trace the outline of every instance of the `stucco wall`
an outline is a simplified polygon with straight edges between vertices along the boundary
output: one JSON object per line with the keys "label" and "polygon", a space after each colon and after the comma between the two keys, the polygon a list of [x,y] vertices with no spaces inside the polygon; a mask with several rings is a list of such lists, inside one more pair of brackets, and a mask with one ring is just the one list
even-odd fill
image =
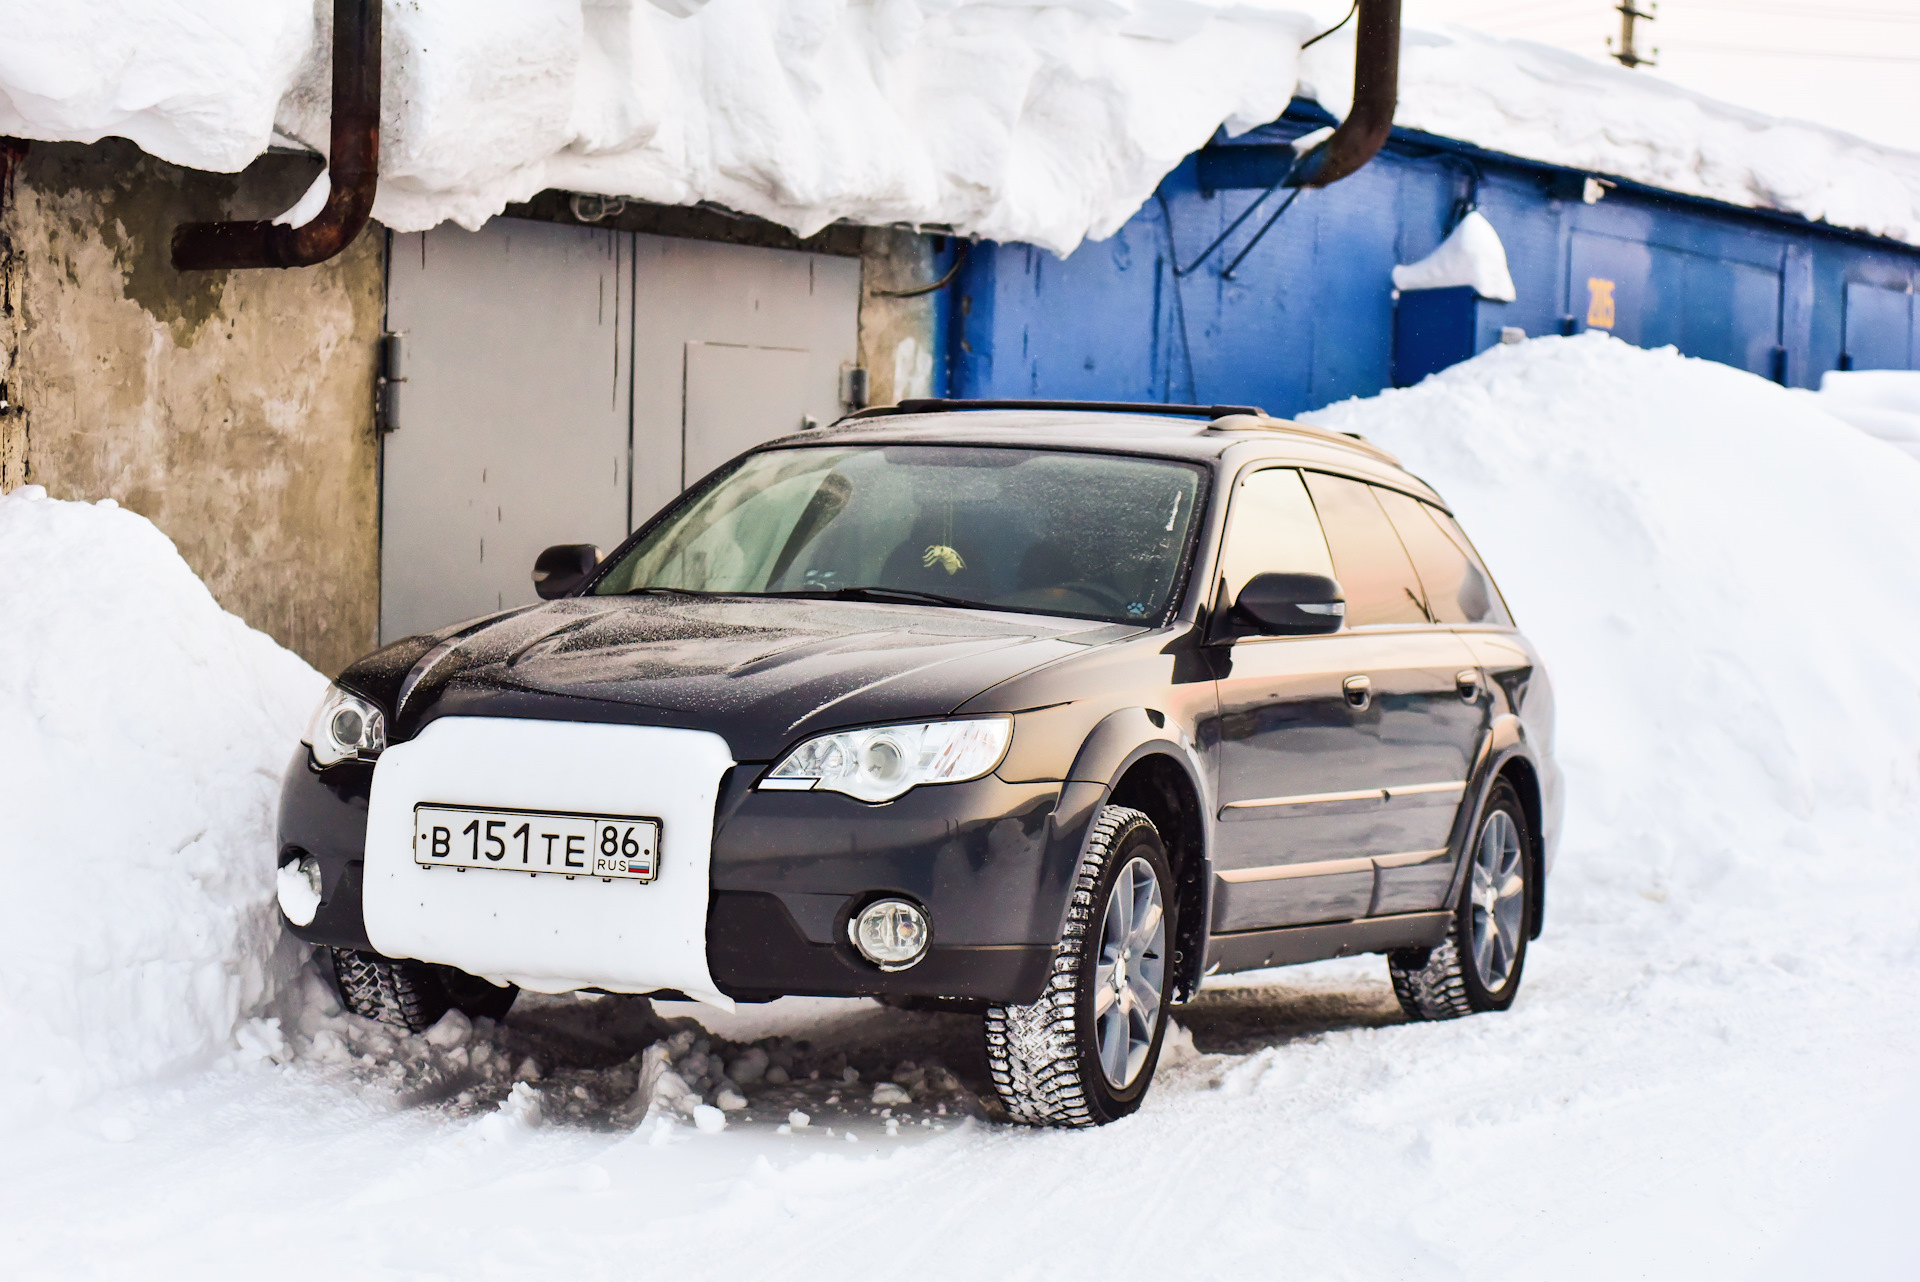
{"label": "stucco wall", "polygon": [[940,388],[935,363],[938,356],[937,297],[930,293],[901,298],[889,292],[918,290],[940,278],[942,270],[930,236],[902,228],[867,228],[862,245],[862,294],[859,323],[860,359],[869,372],[869,403],[877,405],[932,395]]}
{"label": "stucco wall", "polygon": [[291,205],[319,168],[312,157],[267,156],[240,175],[207,174],[163,164],[116,139],[90,146],[34,144],[17,156],[0,215],[0,374],[12,406],[0,419],[0,485],[39,484],[61,499],[113,498],[158,524],[225,607],[330,673],[374,644],[378,611],[377,437],[374,416],[377,344],[384,313],[383,235],[370,230],[338,259],[314,268],[180,274],[167,259],[172,228],[185,220],[269,216]]}

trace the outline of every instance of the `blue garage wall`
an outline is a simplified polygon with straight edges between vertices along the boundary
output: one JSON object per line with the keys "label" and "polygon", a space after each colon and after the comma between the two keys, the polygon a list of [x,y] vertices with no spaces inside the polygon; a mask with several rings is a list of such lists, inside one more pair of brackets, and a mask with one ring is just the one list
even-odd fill
{"label": "blue garage wall", "polygon": [[[1255,244],[1255,236],[1284,196],[1262,192],[1285,164],[1280,145],[1327,120],[1314,105],[1298,103],[1285,119],[1235,140],[1220,139],[1176,169],[1142,210],[1108,241],[1085,244],[1065,260],[1028,245],[983,243],[973,248],[953,291],[947,387],[951,396],[1253,403],[1285,415],[1391,386],[1394,370],[1393,266],[1430,253],[1465,208],[1477,207],[1500,232],[1519,299],[1462,311],[1475,351],[1496,343],[1504,326],[1536,335],[1604,328],[1642,346],[1664,345],[1796,385],[1816,386],[1823,371],[1839,368],[1920,368],[1920,250],[1760,211],[1745,211],[1622,183],[1592,205],[1581,198],[1586,176],[1400,130],[1370,166],[1329,189],[1305,192]],[[1202,263],[1194,260],[1252,205],[1253,213]]]}

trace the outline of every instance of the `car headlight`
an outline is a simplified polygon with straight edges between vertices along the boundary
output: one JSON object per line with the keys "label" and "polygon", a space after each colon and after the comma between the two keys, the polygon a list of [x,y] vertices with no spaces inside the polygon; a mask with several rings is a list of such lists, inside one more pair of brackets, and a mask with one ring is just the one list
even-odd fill
{"label": "car headlight", "polygon": [[376,755],[386,747],[386,730],[383,713],[364,699],[336,685],[330,685],[310,724],[303,741],[309,746],[316,762],[324,767],[355,756],[370,757]]}
{"label": "car headlight", "polygon": [[975,780],[997,767],[1010,741],[1011,720],[1004,717],[871,727],[823,735],[802,743],[777,764],[758,785],[763,790],[834,790],[867,802],[889,801],[920,785]]}

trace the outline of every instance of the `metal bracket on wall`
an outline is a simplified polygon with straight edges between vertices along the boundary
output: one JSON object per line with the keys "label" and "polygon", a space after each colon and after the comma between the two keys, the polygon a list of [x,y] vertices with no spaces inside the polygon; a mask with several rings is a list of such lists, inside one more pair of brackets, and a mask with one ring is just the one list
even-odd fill
{"label": "metal bracket on wall", "polygon": [[380,342],[379,373],[377,379],[377,422],[382,433],[389,433],[400,429],[400,387],[407,382],[404,363],[404,331],[383,333]]}

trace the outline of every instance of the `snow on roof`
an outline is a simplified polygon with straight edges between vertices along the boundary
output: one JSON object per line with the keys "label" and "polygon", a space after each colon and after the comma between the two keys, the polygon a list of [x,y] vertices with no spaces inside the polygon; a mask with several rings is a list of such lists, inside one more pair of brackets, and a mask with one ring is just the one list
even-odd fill
{"label": "snow on roof", "polygon": [[[1351,29],[1300,54],[1300,44],[1328,20],[1278,0],[994,0],[408,0],[387,5],[383,179],[375,216],[403,231],[452,219],[470,227],[548,186],[673,203],[712,201],[809,233],[835,220],[925,224],[1065,251],[1122,226],[1171,168],[1223,126],[1234,134],[1278,117],[1297,89],[1339,112],[1350,98]],[[1561,50],[1452,28],[1405,33],[1399,123],[1505,152],[1920,243],[1920,158],[1816,125],[1775,120]],[[0,133],[58,141],[125,135],[156,156],[195,168],[236,171],[267,148],[274,129],[322,148],[328,136],[328,4],[304,0],[75,0],[63,5],[16,6],[0,49]]]}
{"label": "snow on roof", "polygon": [[[1769,117],[1622,67],[1541,44],[1496,38],[1451,24],[1440,31],[1405,31],[1396,124],[1538,161],[1620,177],[1665,189],[1748,207],[1774,209],[1920,245],[1920,154],[1889,148],[1820,124]],[[1301,72],[1301,93],[1342,115],[1352,99],[1352,41],[1344,31],[1306,52]]]}

